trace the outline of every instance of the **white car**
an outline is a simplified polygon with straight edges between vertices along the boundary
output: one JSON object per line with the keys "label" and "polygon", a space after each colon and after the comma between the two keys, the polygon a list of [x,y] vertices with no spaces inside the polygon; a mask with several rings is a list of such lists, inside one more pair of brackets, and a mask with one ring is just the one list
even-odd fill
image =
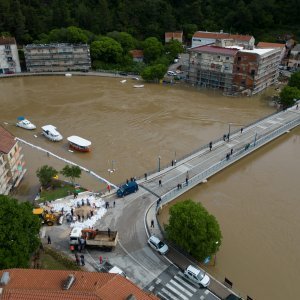
{"label": "white car", "polygon": [[159,239],[158,238],[154,236],[150,236],[150,239],[149,237],[148,242],[149,246],[155,250],[159,253],[163,255],[165,255],[169,250],[168,246]]}
{"label": "white car", "polygon": [[199,269],[191,265],[189,265],[184,271],[184,276],[193,282],[199,285],[199,287],[207,287],[210,283],[210,279],[208,275],[206,273]]}
{"label": "white car", "polygon": [[172,76],[176,76],[177,74],[173,71],[169,71],[168,70],[167,75]]}

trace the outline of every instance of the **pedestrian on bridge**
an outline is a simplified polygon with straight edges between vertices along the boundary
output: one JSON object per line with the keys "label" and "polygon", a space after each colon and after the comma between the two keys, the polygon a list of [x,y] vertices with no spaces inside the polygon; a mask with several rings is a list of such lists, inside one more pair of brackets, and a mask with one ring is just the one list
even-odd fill
{"label": "pedestrian on bridge", "polygon": [[189,181],[188,177],[186,177],[186,186],[188,186],[188,181]]}
{"label": "pedestrian on bridge", "polygon": [[227,140],[226,139],[226,134],[224,134],[223,137],[223,141]]}
{"label": "pedestrian on bridge", "polygon": [[147,180],[147,173],[145,173],[144,176],[145,180]]}
{"label": "pedestrian on bridge", "polygon": [[151,228],[154,228],[154,220],[152,218],[151,223]]}
{"label": "pedestrian on bridge", "polygon": [[240,130],[241,134],[243,133],[243,126]]}
{"label": "pedestrian on bridge", "polygon": [[210,142],[209,144],[210,152],[212,149],[212,142]]}
{"label": "pedestrian on bridge", "polygon": [[227,136],[227,140],[229,143],[230,134],[228,132]]}
{"label": "pedestrian on bridge", "polygon": [[233,149],[231,149],[230,155],[234,154],[233,153]]}
{"label": "pedestrian on bridge", "polygon": [[171,163],[172,166],[174,166],[174,160],[172,160]]}
{"label": "pedestrian on bridge", "polygon": [[163,180],[159,179],[159,187],[162,187],[162,181]]}

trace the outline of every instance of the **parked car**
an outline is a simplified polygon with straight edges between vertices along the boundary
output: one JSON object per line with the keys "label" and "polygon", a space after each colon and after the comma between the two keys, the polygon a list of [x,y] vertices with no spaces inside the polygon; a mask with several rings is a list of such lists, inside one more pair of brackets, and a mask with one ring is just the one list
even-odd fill
{"label": "parked car", "polygon": [[199,287],[207,287],[210,283],[210,279],[208,275],[203,271],[191,265],[189,265],[184,271],[184,276],[193,282],[199,285]]}
{"label": "parked car", "polygon": [[123,76],[128,76],[128,74],[127,73],[122,71],[123,72],[118,73]]}
{"label": "parked car", "polygon": [[172,76],[176,76],[177,74],[173,71],[169,71],[168,70],[167,75]]}
{"label": "parked car", "polygon": [[159,253],[163,255],[165,255],[169,250],[168,246],[159,239],[158,238],[154,236],[150,236],[150,239],[149,237],[148,242],[149,246]]}

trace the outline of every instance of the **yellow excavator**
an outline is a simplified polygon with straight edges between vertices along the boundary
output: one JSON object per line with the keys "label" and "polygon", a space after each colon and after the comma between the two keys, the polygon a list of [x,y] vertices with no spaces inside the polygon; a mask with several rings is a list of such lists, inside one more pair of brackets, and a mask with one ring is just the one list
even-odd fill
{"label": "yellow excavator", "polygon": [[42,224],[47,224],[48,226],[52,226],[55,224],[59,224],[61,225],[63,221],[63,215],[58,215],[47,211],[42,208],[34,208],[33,210],[33,214],[39,216],[42,222]]}

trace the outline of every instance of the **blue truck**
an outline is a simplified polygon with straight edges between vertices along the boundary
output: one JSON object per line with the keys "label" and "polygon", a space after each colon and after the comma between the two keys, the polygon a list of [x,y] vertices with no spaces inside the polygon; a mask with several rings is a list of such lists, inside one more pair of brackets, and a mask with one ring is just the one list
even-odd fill
{"label": "blue truck", "polygon": [[117,196],[119,197],[123,197],[127,195],[135,192],[138,191],[138,185],[135,181],[131,181],[126,184],[122,185],[117,191]]}

